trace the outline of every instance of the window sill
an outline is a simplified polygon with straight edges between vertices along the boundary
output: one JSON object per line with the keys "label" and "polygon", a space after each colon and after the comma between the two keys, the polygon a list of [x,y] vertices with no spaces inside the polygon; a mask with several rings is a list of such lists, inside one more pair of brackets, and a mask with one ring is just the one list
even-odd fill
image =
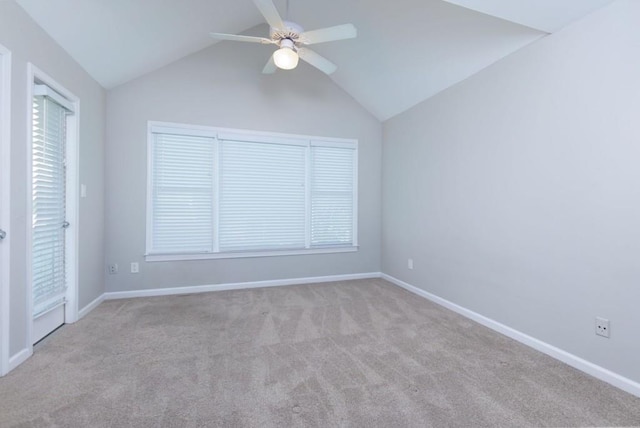
{"label": "window sill", "polygon": [[336,247],[292,250],[282,250],[264,251],[242,252],[210,253],[176,254],[149,254],[145,255],[145,261],[150,262],[175,261],[201,260],[218,259],[245,258],[284,256],[319,254],[358,252],[358,246],[349,246],[347,247]]}

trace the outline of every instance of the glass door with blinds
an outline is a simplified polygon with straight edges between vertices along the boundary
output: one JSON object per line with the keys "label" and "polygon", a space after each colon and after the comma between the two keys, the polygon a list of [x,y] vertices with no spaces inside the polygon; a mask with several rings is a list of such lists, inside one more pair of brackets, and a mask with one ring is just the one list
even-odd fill
{"label": "glass door with blinds", "polygon": [[33,344],[40,340],[65,322],[65,310],[67,283],[67,273],[66,264],[67,252],[65,236],[69,224],[66,215],[67,176],[66,171],[66,150],[68,117],[73,114],[72,104],[46,85],[34,85],[32,128],[32,189],[31,271],[33,298]]}

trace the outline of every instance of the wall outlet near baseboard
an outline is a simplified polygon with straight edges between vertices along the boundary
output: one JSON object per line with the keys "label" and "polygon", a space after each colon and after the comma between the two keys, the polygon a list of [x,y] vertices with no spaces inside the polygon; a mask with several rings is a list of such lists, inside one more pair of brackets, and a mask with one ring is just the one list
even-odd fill
{"label": "wall outlet near baseboard", "polygon": [[139,263],[137,262],[132,262],[130,268],[131,273],[139,273]]}
{"label": "wall outlet near baseboard", "polygon": [[408,269],[412,270],[414,267],[413,259],[411,258],[409,258],[408,261],[407,266],[408,264]]}
{"label": "wall outlet near baseboard", "polygon": [[108,265],[108,270],[109,274],[113,275],[118,273],[118,265],[114,263],[115,264],[112,264]]}
{"label": "wall outlet near baseboard", "polygon": [[610,334],[610,324],[609,320],[601,317],[596,317],[595,322],[595,331],[596,335],[602,336],[608,338],[609,338]]}

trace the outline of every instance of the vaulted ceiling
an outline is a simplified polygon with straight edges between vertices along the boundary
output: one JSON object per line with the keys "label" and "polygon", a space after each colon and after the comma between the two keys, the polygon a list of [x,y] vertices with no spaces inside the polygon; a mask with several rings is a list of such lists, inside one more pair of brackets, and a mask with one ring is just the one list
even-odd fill
{"label": "vaulted ceiling", "polygon": [[[301,0],[274,0],[283,18],[299,23],[307,30],[351,22],[358,28],[358,38],[314,46],[315,50],[338,65],[338,70],[329,77],[380,120],[386,120],[473,74],[541,37],[557,30],[614,0]],[[253,28],[265,22],[251,0],[16,0],[30,16],[102,85],[109,89],[152,71],[215,43],[208,32],[238,33],[262,31],[267,35],[268,27]],[[243,55],[243,43],[223,41],[217,43],[237,43],[237,55]],[[265,46],[264,61],[268,59],[274,46]]]}

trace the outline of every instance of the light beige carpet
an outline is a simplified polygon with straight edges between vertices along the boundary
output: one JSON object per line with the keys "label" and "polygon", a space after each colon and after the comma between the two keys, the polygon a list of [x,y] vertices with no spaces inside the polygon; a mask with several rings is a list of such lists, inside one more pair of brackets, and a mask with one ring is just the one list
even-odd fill
{"label": "light beige carpet", "polygon": [[381,280],[356,281],[105,302],[80,322],[63,327],[38,346],[33,357],[0,381],[0,426],[5,427],[240,427],[343,426],[347,427],[614,426],[640,425],[640,400],[578,371]]}

